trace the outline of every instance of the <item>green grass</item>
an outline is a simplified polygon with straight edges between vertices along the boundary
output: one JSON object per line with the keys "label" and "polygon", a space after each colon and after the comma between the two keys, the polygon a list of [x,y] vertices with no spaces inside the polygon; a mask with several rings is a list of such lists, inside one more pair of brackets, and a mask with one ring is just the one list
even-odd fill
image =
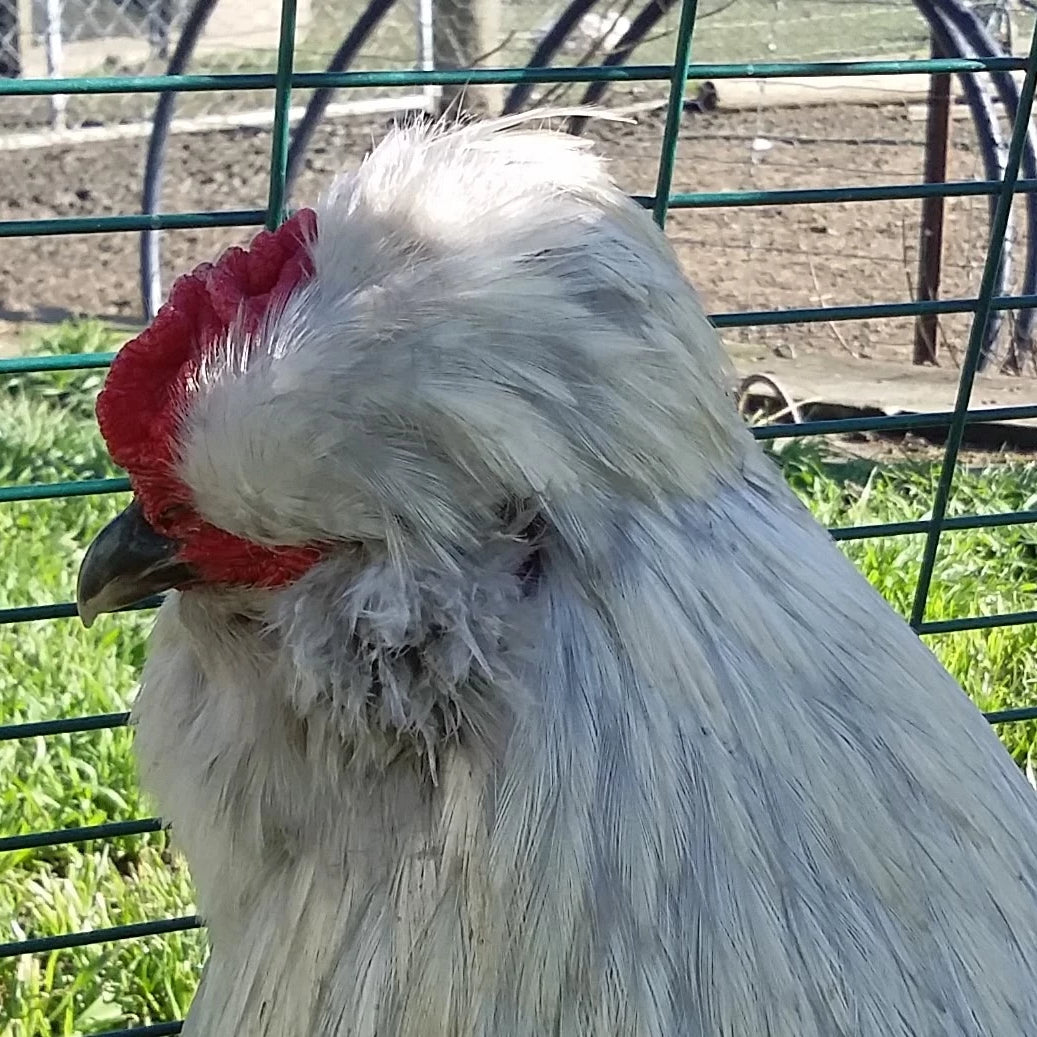
{"label": "green grass", "polygon": [[[198,979],[204,947],[200,932],[0,961],[0,1036],[36,1037],[90,1033],[134,1023],[177,1018],[185,1010]],[[99,928],[192,912],[192,894],[186,870],[168,855],[163,835],[114,842],[0,854],[0,940]],[[127,616],[90,634],[73,619],[0,628],[0,722],[11,723],[123,710],[131,702],[149,619]],[[5,835],[145,816],[151,812],[137,791],[128,730],[117,730],[0,743],[0,833]],[[32,376],[0,386],[0,484],[115,475],[92,421],[92,401],[103,372]],[[76,567],[84,545],[125,499],[110,497],[0,505],[0,602],[9,605],[71,600]],[[100,327],[87,325],[65,329],[40,345],[41,352],[105,351],[115,343]]]}
{"label": "green grass", "polygon": [[[49,1037],[87,1033],[182,1016],[197,982],[204,951],[203,936],[198,932],[0,961],[0,1036]],[[169,853],[163,835],[0,855],[0,941],[103,927],[193,912],[192,893],[185,867]],[[0,628],[0,723],[123,710],[131,702],[149,618],[124,614],[85,632],[74,619]],[[0,743],[0,835],[147,816],[152,811],[136,790],[129,732],[120,730]],[[0,485],[114,475],[93,425],[92,401],[102,374],[34,375],[0,385]],[[77,563],[90,536],[122,505],[124,498],[84,498],[0,506],[0,605],[21,605],[71,599]],[[917,518],[927,513],[937,475],[934,464],[878,464],[835,457],[816,444],[796,440],[776,453],[794,489],[824,523],[835,525]],[[1037,579],[1034,529],[1023,527],[947,535],[928,616],[937,619],[1032,608]],[[937,652],[985,710],[1037,701],[1037,655],[1032,651],[1033,629],[1009,628],[929,639]],[[1033,464],[993,463],[984,469],[962,471],[952,512],[987,512],[1035,507],[1037,470]],[[921,552],[920,536],[846,544],[848,553],[897,610],[908,611]],[[102,328],[89,324],[63,328],[38,346],[41,352],[104,351],[115,344]],[[1020,764],[1030,757],[1037,742],[1037,726],[1028,723],[1004,726],[1000,734]]]}

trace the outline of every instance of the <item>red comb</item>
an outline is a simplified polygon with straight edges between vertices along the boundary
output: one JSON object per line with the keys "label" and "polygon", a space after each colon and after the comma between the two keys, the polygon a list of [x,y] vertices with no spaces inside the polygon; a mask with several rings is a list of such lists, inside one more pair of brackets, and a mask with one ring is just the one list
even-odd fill
{"label": "red comb", "polygon": [[178,416],[177,405],[187,383],[205,353],[239,316],[247,329],[256,325],[270,306],[282,303],[296,286],[312,275],[312,260],[307,246],[316,238],[316,213],[304,208],[276,230],[260,233],[247,249],[231,248],[214,264],[203,264],[175,282],[166,301],[151,324],[117,353],[95,408],[100,429],[112,458],[129,473],[133,483],[167,476]]}

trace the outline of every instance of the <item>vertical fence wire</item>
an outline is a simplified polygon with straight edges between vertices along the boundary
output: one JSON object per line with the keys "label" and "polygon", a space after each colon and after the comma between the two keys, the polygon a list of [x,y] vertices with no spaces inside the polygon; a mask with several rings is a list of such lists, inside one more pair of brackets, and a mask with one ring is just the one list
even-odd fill
{"label": "vertical fence wire", "polygon": [[1029,130],[1037,78],[1037,22],[1034,23],[1025,77],[1013,129],[1009,151],[997,199],[976,307],[973,316],[945,450],[910,616],[910,623],[916,631],[922,628],[942,532],[953,486],[954,474],[967,420],[967,414],[986,330],[993,308],[995,286],[1005,244],[1005,235],[1016,188],[1023,151]]}
{"label": "vertical fence wire", "polygon": [[666,120],[657,175],[653,216],[660,228],[665,228],[673,177],[691,53],[692,38],[697,14],[697,0],[683,0],[668,99]]}
{"label": "vertical fence wire", "polygon": [[275,84],[274,121],[272,133],[268,202],[266,218],[267,229],[275,230],[284,219],[286,194],[287,169],[290,139],[290,112],[294,63],[297,8],[297,0],[282,0],[278,54]]}

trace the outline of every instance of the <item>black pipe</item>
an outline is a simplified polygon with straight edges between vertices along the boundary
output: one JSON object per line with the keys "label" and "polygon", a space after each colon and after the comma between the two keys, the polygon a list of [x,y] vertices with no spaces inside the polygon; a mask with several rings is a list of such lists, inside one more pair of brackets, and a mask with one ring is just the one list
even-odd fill
{"label": "black pipe", "polygon": [[[612,67],[624,64],[635,49],[671,8],[676,0],[650,0],[634,19],[628,29],[601,64],[606,67]],[[582,106],[590,106],[596,104],[606,92],[610,84],[604,81],[597,81],[589,85],[580,104]],[[568,128],[570,133],[580,136],[587,121],[587,117],[580,116],[570,118]]]}
{"label": "black pipe", "polygon": [[[145,165],[141,208],[144,215],[153,215],[158,211],[164,168],[165,150],[177,96],[175,90],[160,94],[153,118]],[[160,230],[149,229],[142,232],[140,246],[140,284],[145,320],[152,321],[161,305],[160,254]],[[216,6],[217,0],[196,0],[189,14],[166,71],[169,76],[182,74],[189,64],[199,37]]]}
{"label": "black pipe", "polygon": [[[1005,53],[991,37],[974,12],[958,0],[936,0],[940,12],[967,42],[972,50],[972,57],[1002,57]],[[1033,294],[1037,289],[1037,200],[1031,195],[1026,196],[1026,227],[1027,231],[1026,254],[1021,290],[1021,294]],[[1010,360],[1018,366],[1019,358],[1031,356],[1034,350],[1033,335],[1037,313],[1031,308],[1017,313],[1013,333]],[[1011,73],[993,71],[988,73],[1013,125],[1018,115],[1020,100],[1019,90]],[[1032,124],[1028,128],[1021,164],[1021,176],[1029,180],[1037,177],[1037,153]],[[983,351],[979,359],[979,370],[984,370],[993,354]]]}
{"label": "black pipe", "polygon": [[[527,69],[547,67],[585,15],[594,7],[598,0],[571,0],[539,43],[526,66]],[[528,100],[534,86],[532,82],[519,82],[513,86],[506,99],[502,114],[509,115],[518,112]]]}
{"label": "black pipe", "polygon": [[[177,94],[170,91],[161,95],[156,106],[145,166],[142,205],[142,212],[151,215],[158,212],[164,166],[165,150]],[[162,296],[160,276],[160,230],[148,229],[141,234],[140,267],[141,290],[146,320],[152,320],[160,307]],[[314,92],[293,138],[289,153],[286,180],[286,200],[297,176],[307,145],[331,98],[334,88],[320,88]],[[372,0],[329,63],[327,72],[343,71],[354,59],[357,52],[396,0]],[[179,75],[187,68],[201,34],[218,0],[196,0],[167,69],[167,75]]]}
{"label": "black pipe", "polygon": [[[313,133],[325,112],[336,88],[332,87],[320,87],[315,90],[308,103],[305,112],[292,137],[287,162],[285,193],[286,202],[299,174],[308,145]],[[330,73],[338,73],[349,67],[370,35],[394,5],[395,0],[371,0],[329,62],[326,71]]]}

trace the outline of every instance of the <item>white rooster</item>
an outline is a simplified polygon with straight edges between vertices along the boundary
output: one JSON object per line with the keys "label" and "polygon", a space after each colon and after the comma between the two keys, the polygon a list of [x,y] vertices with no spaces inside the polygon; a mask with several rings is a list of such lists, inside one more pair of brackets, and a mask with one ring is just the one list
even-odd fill
{"label": "white rooster", "polygon": [[1015,1037],[1037,1033],[1037,797],[960,688],[798,503],[735,413],[721,344],[662,235],[580,140],[510,122],[397,129],[315,208],[179,281],[153,325],[118,354],[97,407],[110,454],[130,473],[135,502],[96,538],[82,565],[77,597],[84,622],[166,588],[134,714],[140,768],[191,865],[212,953],[183,1033],[193,1037]]}

